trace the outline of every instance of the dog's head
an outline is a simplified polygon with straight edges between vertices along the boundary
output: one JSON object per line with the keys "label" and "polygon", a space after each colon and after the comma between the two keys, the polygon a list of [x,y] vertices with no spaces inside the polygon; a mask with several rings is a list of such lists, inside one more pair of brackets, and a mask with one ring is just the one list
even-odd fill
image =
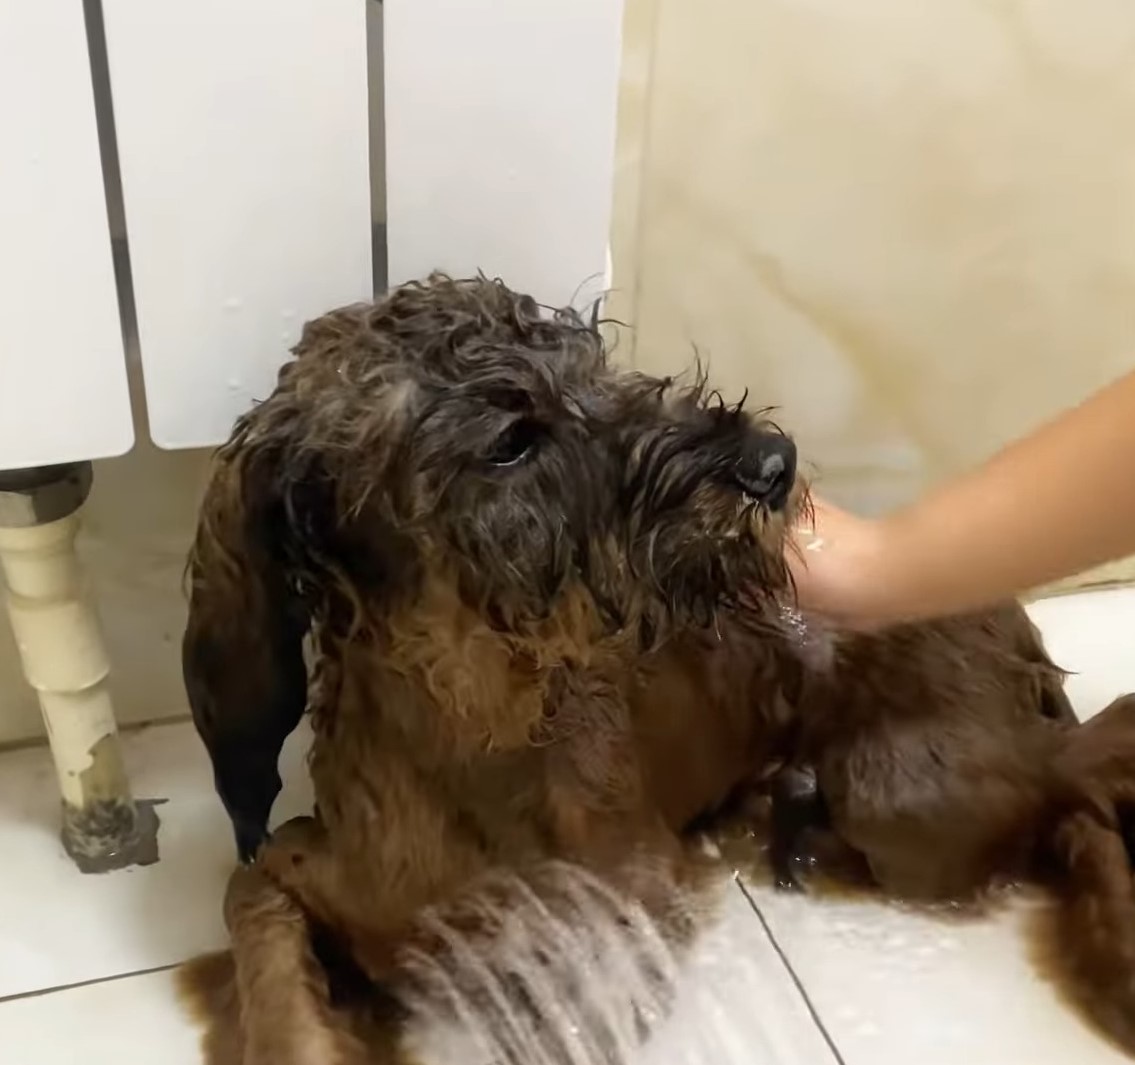
{"label": "dog's head", "polygon": [[[488,647],[507,672],[513,656],[550,665],[615,638],[621,648],[646,649],[680,628],[711,625],[721,607],[751,608],[781,591],[789,580],[782,553],[785,528],[802,500],[793,445],[775,426],[723,402],[700,378],[685,387],[611,366],[599,329],[567,310],[551,314],[497,282],[438,278],[398,289],[376,304],[346,308],[311,322],[271,396],[241,420],[217,459],[191,560],[193,591],[184,663],[195,718],[214,756],[218,785],[237,821],[248,820],[247,840],[257,836],[276,786],[274,758],[303,707],[300,637],[311,622],[335,639],[410,644],[434,687],[441,683],[454,707],[469,706],[468,686],[481,685],[481,702],[506,715],[516,688],[488,689],[494,671],[479,650]],[[462,661],[440,682],[436,654],[447,643]],[[542,698],[534,688],[527,712],[538,713]]]}
{"label": "dog's head", "polygon": [[434,279],[400,288],[375,305],[342,309],[311,323],[272,396],[241,422],[221,461],[245,468],[239,500],[212,497],[221,507],[249,506],[248,486],[255,486],[273,516],[258,527],[272,542],[262,546],[325,618],[381,625],[384,614],[413,603],[425,580],[452,582],[460,601],[500,632],[521,631],[549,616],[565,594],[584,592],[608,630],[643,624],[648,643],[672,625],[709,624],[719,606],[734,604],[744,594],[778,591],[788,580],[781,553],[785,525],[799,499],[794,444],[774,426],[724,402],[699,379],[687,387],[612,367],[599,331],[568,310],[548,316],[531,300],[494,281]]}

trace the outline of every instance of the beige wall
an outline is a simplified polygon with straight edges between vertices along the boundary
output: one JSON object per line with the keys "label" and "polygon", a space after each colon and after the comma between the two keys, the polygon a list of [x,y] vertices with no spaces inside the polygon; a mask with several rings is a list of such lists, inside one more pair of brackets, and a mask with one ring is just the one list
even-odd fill
{"label": "beige wall", "polygon": [[826,494],[871,511],[906,501],[942,475],[979,460],[1002,443],[1135,364],[1135,3],[1119,0],[744,0],[628,0],[615,231],[616,308],[637,325],[633,358],[645,368],[672,370],[687,365],[695,342],[719,383],[734,391],[749,385],[756,402],[776,404],[819,469]]}

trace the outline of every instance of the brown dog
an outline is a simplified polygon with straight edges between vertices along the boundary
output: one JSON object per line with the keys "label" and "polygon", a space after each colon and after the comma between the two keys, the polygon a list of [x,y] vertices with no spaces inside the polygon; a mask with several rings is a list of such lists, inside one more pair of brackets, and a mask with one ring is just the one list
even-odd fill
{"label": "brown dog", "polygon": [[[802,828],[825,827],[863,855],[882,887],[918,898],[974,892],[997,876],[1067,874],[1071,900],[1101,878],[1092,832],[1115,832],[1124,773],[1097,771],[1098,743],[1074,731],[1055,669],[1019,608],[876,636],[837,638],[824,669],[808,662],[776,604],[787,593],[783,531],[806,499],[788,438],[708,392],[613,369],[597,331],[567,311],[551,317],[498,283],[437,278],[312,322],[271,398],[243,419],[218,457],[192,559],[193,590],[184,666],[192,707],[245,860],[260,850],[258,864],[235,874],[226,905],[234,952],[196,965],[190,980],[213,1022],[212,1058],[219,1065],[391,1061],[399,1006],[389,998],[407,951],[438,949],[419,921],[424,909],[455,906],[489,874],[567,858],[643,904],[668,935],[682,936],[668,885],[689,883],[698,869],[684,845],[686,831],[782,766],[775,788],[776,854],[787,882]],[[319,818],[288,826],[264,847],[280,747],[309,702],[316,736],[310,760]],[[1121,968],[1099,936],[1076,975],[1091,976],[1100,957]],[[669,876],[640,877],[633,855],[649,855]],[[301,645],[309,634],[315,651],[310,690]],[[1107,719],[1124,734],[1124,706]]]}
{"label": "brown dog", "polygon": [[[695,384],[689,388],[611,368],[598,332],[567,311],[551,316],[496,282],[435,279],[400,289],[375,305],[348,308],[311,323],[272,396],[243,419],[217,460],[192,559],[191,617],[185,641],[185,674],[195,719],[208,747],[243,859],[250,858],[265,838],[280,746],[310,701],[315,737],[310,763],[320,818],[267,846],[254,874],[240,874],[229,906],[245,1051],[226,1060],[281,1063],[319,1057],[329,1040],[304,1033],[330,1024],[331,988],[316,980],[304,1009],[268,973],[313,972],[300,917],[342,948],[375,986],[393,980],[422,909],[457,899],[488,872],[565,859],[592,870],[668,922],[669,890],[650,900],[629,859],[638,853],[669,866],[671,884],[685,881],[691,868],[661,796],[670,786],[650,774],[638,747],[634,663],[681,631],[705,629],[748,589],[754,604],[786,588],[782,529],[799,504],[792,441]],[[309,632],[316,658],[310,694],[301,650]],[[714,773],[714,800],[731,785]],[[272,1022],[284,1010],[296,1027]]]}

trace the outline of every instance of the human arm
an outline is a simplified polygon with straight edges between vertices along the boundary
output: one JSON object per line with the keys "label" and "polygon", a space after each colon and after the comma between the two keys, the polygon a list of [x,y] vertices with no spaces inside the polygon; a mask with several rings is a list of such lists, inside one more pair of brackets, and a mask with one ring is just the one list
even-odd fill
{"label": "human arm", "polygon": [[879,520],[861,519],[820,501],[813,530],[800,528],[790,560],[801,607],[859,628],[971,610],[1135,552],[1135,376],[1133,372],[994,456],[987,463],[942,485],[910,506]]}

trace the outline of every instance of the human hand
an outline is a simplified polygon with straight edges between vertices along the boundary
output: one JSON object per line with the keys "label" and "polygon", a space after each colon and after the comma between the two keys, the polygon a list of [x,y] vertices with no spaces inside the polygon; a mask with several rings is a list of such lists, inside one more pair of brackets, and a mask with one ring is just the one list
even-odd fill
{"label": "human hand", "polygon": [[842,627],[869,630],[897,620],[887,596],[888,582],[884,523],[859,517],[821,500],[813,499],[813,516],[805,516],[792,532],[786,550],[786,559],[796,587],[797,605],[802,611],[820,616]]}

